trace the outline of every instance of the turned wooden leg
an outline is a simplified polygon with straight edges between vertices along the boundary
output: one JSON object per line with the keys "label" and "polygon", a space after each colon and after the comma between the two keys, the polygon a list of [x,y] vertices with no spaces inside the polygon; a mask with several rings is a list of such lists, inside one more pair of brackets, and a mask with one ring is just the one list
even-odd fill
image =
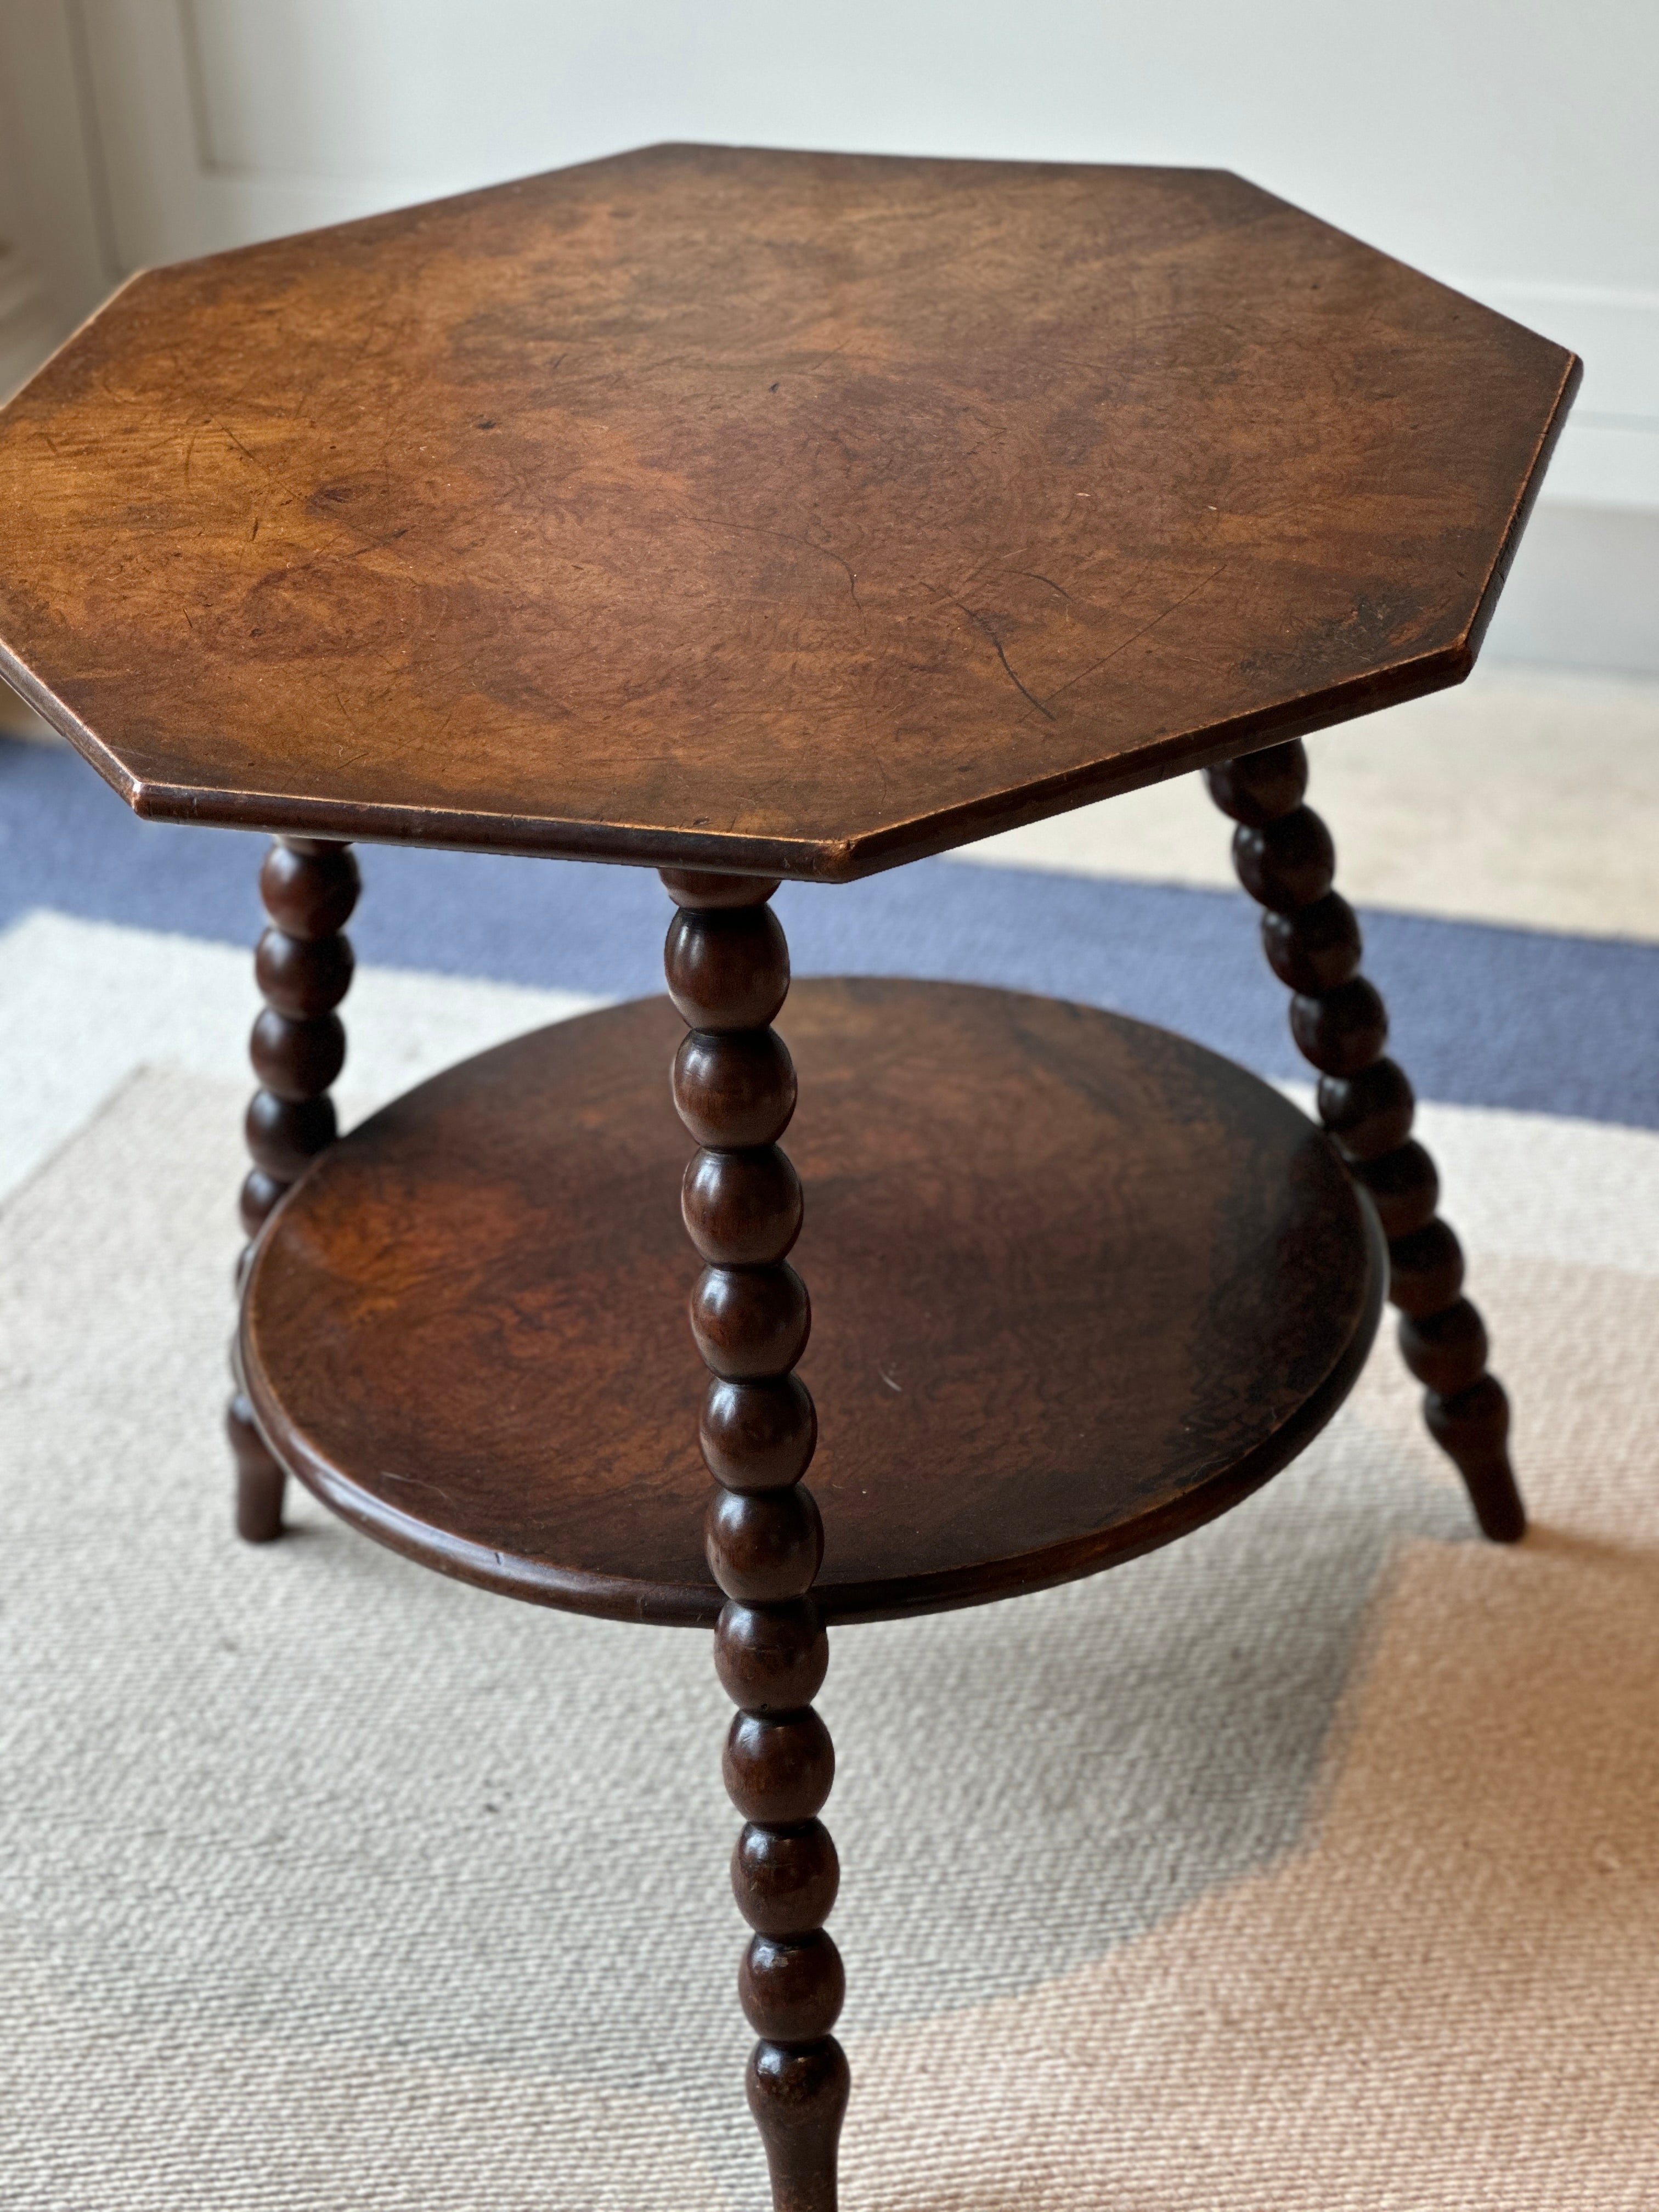
{"label": "turned wooden leg", "polygon": [[[260,870],[260,890],[270,922],[256,949],[256,976],[266,1003],[252,1030],[249,1055],[260,1085],[248,1106],[245,1134],[253,1164],[240,1194],[240,1221],[250,1241],[254,1238],[283,1193],[337,1135],[336,1113],[329,1091],[345,1059],[345,1033],[336,1008],[347,992],[354,969],[351,945],[341,932],[359,896],[360,877],[354,854],[341,842],[282,837],[273,843]],[[270,1541],[281,1534],[284,1473],[258,1433],[238,1375],[226,1422],[237,1468],[236,1523],[239,1534],[251,1542]],[[239,1262],[239,1283],[252,1244]]]}
{"label": "turned wooden leg", "polygon": [[1527,1519],[1508,1455],[1509,1404],[1502,1385],[1486,1369],[1487,1338],[1478,1310],[1462,1293],[1464,1257],[1454,1232],[1437,1215],[1438,1177],[1431,1156],[1410,1137],[1415,1100],[1406,1075],[1385,1054],[1388,1015],[1377,991],[1358,974],[1362,947],[1356,915],[1333,887],[1335,851],[1325,823],[1304,802],[1308,771],[1304,745],[1292,741],[1206,771],[1211,797],[1236,823],[1233,860],[1242,884],[1263,908],[1262,939],[1273,970],[1291,989],[1291,1026],[1300,1051],[1321,1073],[1317,1105],[1326,1127],[1375,1201],[1390,1249],[1390,1298],[1401,1313],[1398,1340],[1408,1369],[1425,1386],[1425,1416],[1431,1433],[1461,1470],[1482,1532],[1497,1541],[1516,1541],[1524,1533]]}
{"label": "turned wooden leg", "polygon": [[788,953],[781,928],[767,902],[776,884],[738,878],[663,872],[663,880],[680,909],[668,933],[665,963],[671,996],[690,1026],[673,1066],[674,1103],[698,1146],[683,1183],[683,1218],[705,1265],[690,1297],[693,1337],[711,1374],[700,1426],[702,1454],[717,1486],[707,1515],[707,1556],[726,1600],[716,1632],[716,1669],[737,1707],[723,1762],[727,1792],[745,1821],[731,1865],[736,1900],[754,1932],[739,1970],[739,2000],[759,2039],[748,2068],[747,2099],[766,2145],[775,2212],[836,2212],[837,2143],[849,2087],[847,2059],[830,2031],[841,2010],[845,1981],[838,1950],[822,1926],[837,1895],[838,1861],[830,1834],[817,1817],[830,1790],[835,1761],[829,1733],[811,1705],[827,1671],[828,1639],[810,1593],[822,1559],[823,1528],[815,1501],[800,1483],[816,1445],[815,1407],[793,1369],[806,1344],[811,1311],[805,1285],[785,1261],[802,1224],[802,1192],[793,1168],[777,1144],[795,1106],[796,1079],[788,1052],[770,1025],[789,988]]}

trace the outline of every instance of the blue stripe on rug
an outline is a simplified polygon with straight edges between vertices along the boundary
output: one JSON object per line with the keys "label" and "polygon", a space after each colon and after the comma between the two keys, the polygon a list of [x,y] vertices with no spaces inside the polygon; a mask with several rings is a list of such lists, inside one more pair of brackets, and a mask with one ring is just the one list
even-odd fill
{"label": "blue stripe on rug", "polygon": [[[1251,909],[1239,894],[929,860],[848,887],[787,886],[778,898],[798,972],[906,973],[1001,984],[1103,1005],[1178,1030],[1273,1078],[1307,1076],[1285,1028],[1285,994],[1263,966]],[[1372,910],[1364,915],[1368,971],[1388,1000],[1395,1022],[1393,1048],[1424,1097],[1659,1127],[1659,945],[1534,932]],[[659,990],[665,896],[649,871],[398,848],[364,850],[365,897],[351,933],[362,959],[390,965],[624,997]],[[0,741],[0,927],[33,907],[212,939],[251,944],[261,924],[253,881],[264,840],[240,833],[142,823],[67,750]]]}

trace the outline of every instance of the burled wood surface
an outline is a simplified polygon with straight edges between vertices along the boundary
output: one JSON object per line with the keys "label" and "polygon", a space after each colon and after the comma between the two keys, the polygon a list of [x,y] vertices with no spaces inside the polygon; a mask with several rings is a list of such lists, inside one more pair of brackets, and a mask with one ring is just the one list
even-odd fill
{"label": "burled wood surface", "polygon": [[275,829],[823,877],[852,876],[1457,679],[1468,660],[1577,373],[1572,356],[1232,176],[1216,172],[914,161],[668,146],[139,276],[0,418],[0,664],[143,812]]}
{"label": "burled wood surface", "polygon": [[[799,1068],[801,1100],[787,1139],[808,1198],[794,1260],[812,1295],[812,1332],[799,1368],[821,1415],[811,1479],[826,1536],[815,1597],[831,1620],[967,1603],[1091,1571],[1219,1512],[1292,1456],[1345,1395],[1376,1323],[1387,1264],[1380,1234],[1328,1139],[1258,1079],[1170,1033],[1072,1004],[973,987],[861,979],[799,982],[778,1021]],[[684,1316],[698,1261],[681,1226],[678,1186],[692,1145],[666,1103],[665,1075],[684,1025],[668,1000],[653,999],[555,1025],[469,1060],[404,1096],[326,1152],[274,1217],[249,1276],[242,1334],[244,1371],[260,1421],[288,1463],[343,1515],[429,1565],[533,1601],[623,1617],[712,1623],[721,1601],[702,1548],[710,1480],[696,1443],[702,1380]]]}

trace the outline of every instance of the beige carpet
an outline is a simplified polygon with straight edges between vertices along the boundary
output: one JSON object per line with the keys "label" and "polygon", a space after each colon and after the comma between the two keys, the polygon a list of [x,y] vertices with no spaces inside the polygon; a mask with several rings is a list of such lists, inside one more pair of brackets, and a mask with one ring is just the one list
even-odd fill
{"label": "beige carpet", "polygon": [[[1465,685],[1321,732],[1309,739],[1310,799],[1336,836],[1341,887],[1355,903],[1545,929],[1654,940],[1659,923],[1659,684],[1482,665]],[[1233,888],[1227,839],[1198,779],[1186,776],[991,838],[959,854],[965,860]]]}
{"label": "beige carpet", "polygon": [[[1479,1544],[1385,1344],[1328,1437],[1254,1502],[1187,1542],[1091,1583],[973,1613],[841,1633],[823,1703],[842,1762],[829,1816],[842,1847],[854,2101],[845,2143],[848,2212],[1504,2212],[1652,2208],[1659,2192],[1659,1136],[1463,1109],[1431,1133],[1471,1168],[1461,1219],[1517,1410],[1537,1533],[1515,1553]],[[135,1074],[0,1210],[0,2202],[11,2212],[751,2212],[765,2191],[738,2086],[746,2036],[732,1992],[742,1932],[723,1881],[733,1825],[716,1768],[725,1715],[702,1637],[569,1620],[447,1585],[303,1507],[294,1541],[252,1553],[228,1538],[218,1419],[241,1086],[183,1066]]]}

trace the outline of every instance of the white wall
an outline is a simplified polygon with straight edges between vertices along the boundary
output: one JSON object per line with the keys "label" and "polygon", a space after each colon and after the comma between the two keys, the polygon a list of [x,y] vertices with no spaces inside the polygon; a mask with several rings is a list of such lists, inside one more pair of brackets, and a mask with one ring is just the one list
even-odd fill
{"label": "white wall", "polygon": [[[1577,511],[1572,552],[1554,565],[1578,575],[1598,508],[1625,510],[1620,568],[1632,638],[1595,640],[1620,593],[1612,570],[1577,614],[1550,588],[1559,652],[1659,667],[1659,611],[1632,581],[1632,544],[1659,555],[1659,0],[1395,0],[1388,8],[1343,0],[0,0],[0,76],[9,103],[14,226],[69,320],[129,268],[665,137],[1004,156],[1185,162],[1231,167],[1577,348],[1587,360],[1586,386],[1551,475],[1549,499]],[[1534,532],[1546,544],[1560,529],[1547,514]]]}

